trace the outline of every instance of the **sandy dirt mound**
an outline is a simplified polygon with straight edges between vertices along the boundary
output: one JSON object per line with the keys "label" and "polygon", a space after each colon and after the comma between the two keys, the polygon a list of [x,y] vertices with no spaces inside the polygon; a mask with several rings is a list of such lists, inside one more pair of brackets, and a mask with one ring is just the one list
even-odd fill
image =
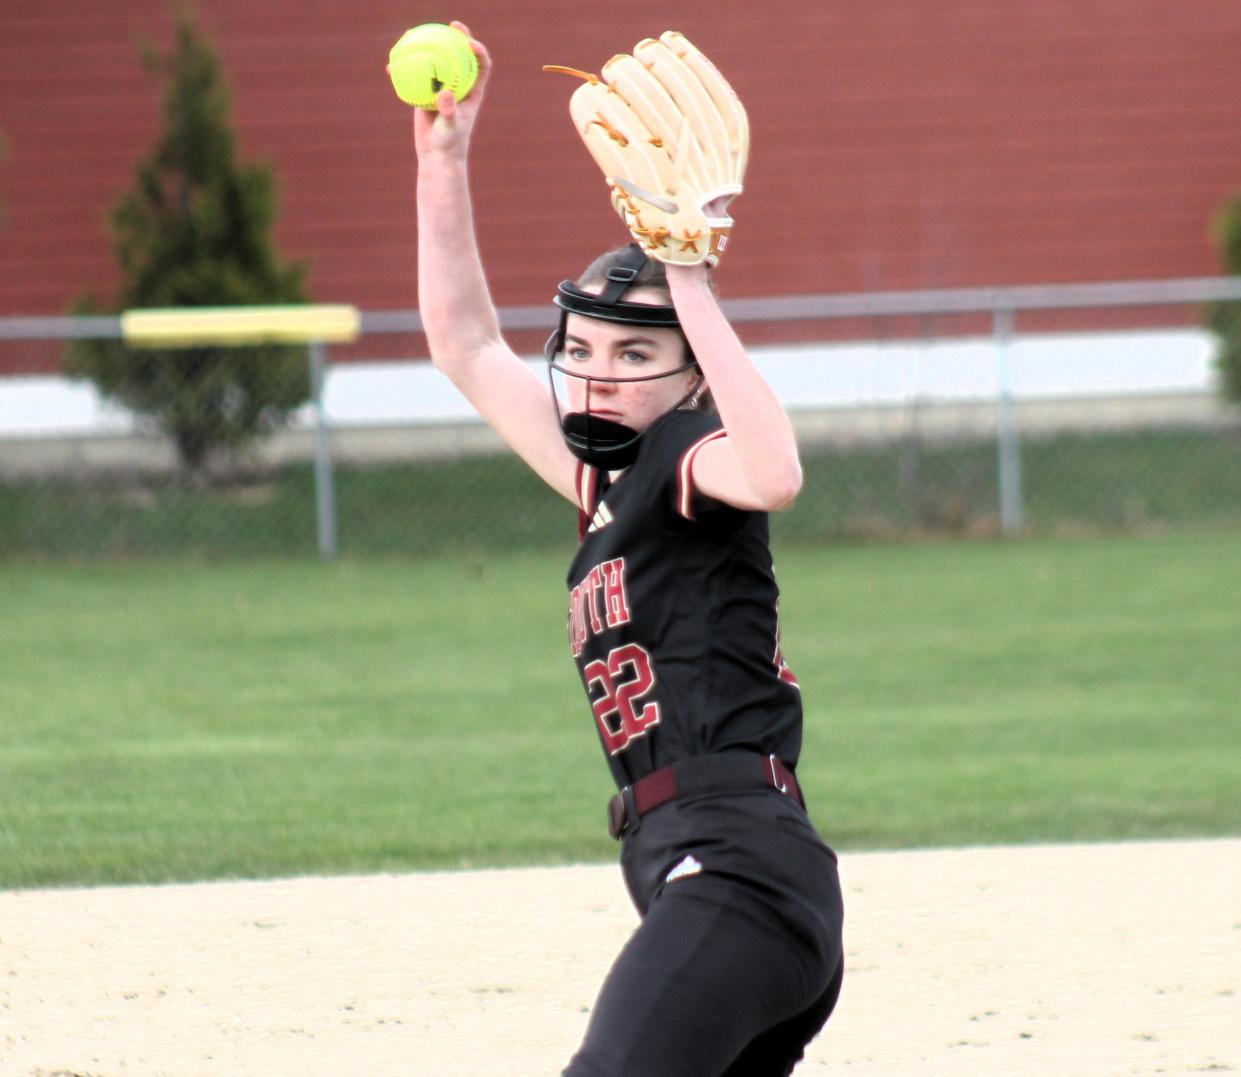
{"label": "sandy dirt mound", "polygon": [[[146,1075],[240,1077],[250,1074],[518,1076],[558,1074],[580,1038],[598,983],[635,922],[615,866],[0,893],[0,1074],[22,1077]],[[1241,1073],[1241,840],[853,854],[841,858],[847,905],[847,972],[840,1007],[797,1073],[843,1073],[892,1077],[1035,1077]]]}

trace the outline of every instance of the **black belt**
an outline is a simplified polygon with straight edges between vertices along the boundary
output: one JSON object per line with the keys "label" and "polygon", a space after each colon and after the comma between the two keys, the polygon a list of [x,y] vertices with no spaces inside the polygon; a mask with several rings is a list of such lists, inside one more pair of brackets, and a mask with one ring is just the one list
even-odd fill
{"label": "black belt", "polygon": [[610,799],[608,805],[608,826],[610,835],[618,840],[637,819],[665,803],[687,796],[739,791],[769,787],[794,799],[804,807],[804,800],[794,772],[775,755],[763,755],[747,751],[722,753],[693,757],[652,772]]}

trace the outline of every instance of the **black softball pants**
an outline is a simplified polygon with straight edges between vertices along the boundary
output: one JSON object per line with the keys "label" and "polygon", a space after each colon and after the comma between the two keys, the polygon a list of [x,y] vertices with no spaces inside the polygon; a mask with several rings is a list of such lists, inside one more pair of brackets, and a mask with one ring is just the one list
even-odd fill
{"label": "black softball pants", "polygon": [[623,861],[628,885],[644,918],[615,961],[601,989],[581,1047],[564,1073],[566,1077],[787,1077],[835,1007],[842,981],[841,902],[834,855],[819,839],[799,805],[773,793],[752,793],[671,804],[647,815],[636,834],[627,835]]}

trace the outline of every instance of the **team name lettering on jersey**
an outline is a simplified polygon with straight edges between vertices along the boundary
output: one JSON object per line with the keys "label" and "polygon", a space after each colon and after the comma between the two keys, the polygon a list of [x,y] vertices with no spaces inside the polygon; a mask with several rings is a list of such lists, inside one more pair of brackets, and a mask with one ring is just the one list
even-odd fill
{"label": "team name lettering on jersey", "polygon": [[[582,671],[592,709],[606,750],[611,754],[620,753],[635,737],[641,737],[661,721],[658,702],[644,698],[655,688],[656,678],[650,654],[638,643],[630,642],[614,646],[606,656],[589,662]],[[570,593],[568,631],[574,657],[580,657],[591,637],[630,623],[631,613],[626,584],[624,558],[603,561],[590,569]]]}
{"label": "team name lettering on jersey", "polygon": [[615,628],[630,622],[629,604],[626,592],[624,558],[618,558],[594,566],[570,592],[568,631],[573,655],[578,658],[582,653],[586,642],[593,635],[598,635],[607,628]]}

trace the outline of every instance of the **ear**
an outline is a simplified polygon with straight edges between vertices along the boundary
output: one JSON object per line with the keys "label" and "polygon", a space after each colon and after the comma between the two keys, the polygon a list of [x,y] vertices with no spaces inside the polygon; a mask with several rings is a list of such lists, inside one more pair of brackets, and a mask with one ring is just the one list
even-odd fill
{"label": "ear", "polygon": [[692,394],[689,403],[692,408],[697,409],[705,398],[709,396],[709,387],[700,369],[695,366],[688,373],[688,388],[692,389]]}

